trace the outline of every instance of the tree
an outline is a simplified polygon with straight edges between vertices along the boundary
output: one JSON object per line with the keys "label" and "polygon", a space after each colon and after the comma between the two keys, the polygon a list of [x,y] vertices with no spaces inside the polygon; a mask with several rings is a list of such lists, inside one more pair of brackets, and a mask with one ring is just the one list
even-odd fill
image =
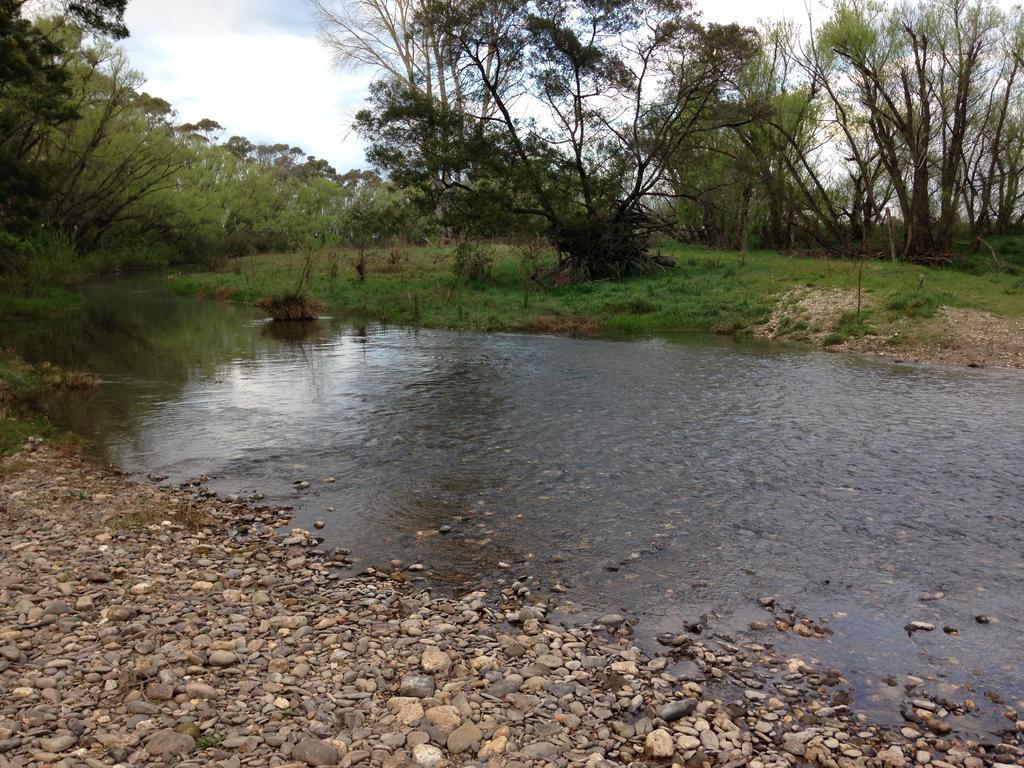
{"label": "tree", "polygon": [[866,133],[871,137],[861,153],[853,152],[860,199],[866,204],[858,217],[867,239],[870,226],[881,218],[886,206],[880,201],[872,202],[869,197],[894,198],[904,227],[902,257],[918,261],[950,254],[955,230],[965,211],[965,193],[969,199],[969,158],[995,138],[991,121],[984,116],[995,106],[987,96],[998,91],[1000,40],[1005,26],[1005,15],[989,4],[967,0],[944,0],[890,8],[857,0],[838,4],[832,16],[817,33],[813,75],[827,85],[829,97],[836,106],[837,120],[852,150],[859,145],[852,137]]}
{"label": "tree", "polygon": [[0,229],[22,233],[39,212],[39,206],[53,188],[53,174],[41,158],[39,149],[49,131],[78,117],[78,105],[73,101],[64,49],[56,37],[67,24],[76,25],[98,36],[107,36],[119,39],[129,35],[122,19],[127,0],[87,0],[62,4],[63,17],[39,26],[23,16],[26,0],[0,0],[0,116]]}
{"label": "tree", "polygon": [[[672,226],[663,202],[673,197],[664,161],[696,136],[749,120],[730,98],[735,77],[754,50],[754,32],[734,26],[701,25],[685,0],[622,0],[520,3],[509,0],[478,1],[467,3],[435,3],[420,15],[419,23],[448,39],[459,70],[473,73],[477,85],[464,92],[462,106],[448,106],[393,78],[376,85],[371,108],[358,116],[358,126],[371,146],[370,157],[378,166],[404,181],[435,179],[474,209],[500,209],[543,220],[564,270],[584,279],[618,276],[650,268],[646,247],[650,233]],[[487,114],[467,107],[487,104]]]}

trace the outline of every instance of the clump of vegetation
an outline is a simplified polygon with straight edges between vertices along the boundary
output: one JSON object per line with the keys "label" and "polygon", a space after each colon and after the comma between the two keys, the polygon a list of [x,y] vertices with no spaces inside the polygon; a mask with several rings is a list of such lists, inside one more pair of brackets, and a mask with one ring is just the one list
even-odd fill
{"label": "clump of vegetation", "polygon": [[275,321],[309,321],[316,320],[324,308],[323,303],[304,292],[312,273],[312,254],[308,252],[296,290],[259,299],[254,303],[262,309]]}
{"label": "clump of vegetation", "polygon": [[843,313],[837,322],[834,330],[823,339],[823,346],[833,346],[844,342],[851,338],[858,338],[876,333],[875,329],[867,323],[868,312],[864,311],[859,312],[851,310]]}
{"label": "clump of vegetation", "polygon": [[59,437],[62,433],[47,422],[45,418],[33,412],[29,406],[33,398],[46,391],[56,389],[82,389],[95,386],[96,378],[86,372],[66,370],[49,363],[31,364],[11,352],[0,352],[0,457],[20,448],[29,437]]}
{"label": "clump of vegetation", "polygon": [[0,404],[10,403],[27,399],[40,392],[51,389],[85,389],[97,385],[97,380],[93,375],[86,372],[64,369],[48,362],[32,365],[15,354],[7,352],[0,359]]}
{"label": "clump of vegetation", "polygon": [[912,291],[900,291],[892,295],[886,305],[887,309],[894,311],[906,316],[925,318],[933,317],[939,308],[950,301],[951,297],[947,295],[926,292],[919,289]]}
{"label": "clump of vegetation", "polygon": [[218,746],[221,742],[222,738],[219,734],[211,733],[207,733],[196,738],[195,744],[195,748],[197,751]]}
{"label": "clump of vegetation", "polygon": [[323,304],[317,300],[307,295],[293,294],[286,294],[272,297],[266,297],[258,300],[255,305],[262,309],[275,321],[309,321],[317,319],[324,308]]}
{"label": "clump of vegetation", "polygon": [[484,246],[466,241],[462,241],[452,250],[453,266],[453,272],[458,278],[470,282],[482,281],[490,278],[493,265],[493,258],[488,249]]}

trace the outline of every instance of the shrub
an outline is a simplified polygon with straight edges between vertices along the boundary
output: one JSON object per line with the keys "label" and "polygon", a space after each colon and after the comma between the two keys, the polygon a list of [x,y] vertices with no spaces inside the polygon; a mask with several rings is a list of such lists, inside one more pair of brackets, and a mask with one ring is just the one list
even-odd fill
{"label": "shrub", "polygon": [[490,277],[493,264],[493,259],[488,249],[482,246],[464,241],[458,244],[452,251],[454,274],[459,278],[470,282],[484,280]]}
{"label": "shrub", "polygon": [[284,294],[276,296],[262,298],[256,301],[256,305],[262,309],[275,321],[307,321],[317,319],[324,308],[321,302],[305,294]]}
{"label": "shrub", "polygon": [[933,317],[937,310],[951,298],[946,295],[931,293],[920,290],[910,291],[899,291],[890,298],[887,304],[888,310],[896,311],[909,316],[927,318]]}

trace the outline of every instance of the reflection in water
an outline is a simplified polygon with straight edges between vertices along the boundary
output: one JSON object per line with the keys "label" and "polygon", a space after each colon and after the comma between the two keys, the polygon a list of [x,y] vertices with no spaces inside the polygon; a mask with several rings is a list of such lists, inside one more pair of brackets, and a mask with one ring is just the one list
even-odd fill
{"label": "reflection in water", "polygon": [[267,321],[262,325],[261,334],[281,342],[295,344],[305,341],[323,341],[333,334],[333,329],[331,325],[315,320],[301,321],[279,322]]}
{"label": "reflection in water", "polygon": [[[1024,511],[1018,494],[1024,482],[1024,378],[1020,373],[900,366],[853,357],[748,346],[715,340],[619,342],[356,327],[332,318],[302,327],[269,325],[242,307],[178,298],[145,282],[96,286],[84,311],[49,328],[6,329],[8,345],[97,372],[106,382],[98,393],[72,394],[46,404],[55,418],[91,437],[98,453],[129,469],[170,474],[175,480],[206,473],[223,493],[263,492],[271,503],[295,505],[299,524],[325,518],[327,544],[351,547],[365,562],[422,561],[435,580],[462,587],[493,582],[499,560],[570,587],[573,599],[594,609],[619,608],[641,615],[644,636],[674,629],[708,611],[737,628],[765,615],[756,598],[772,593],[811,617],[833,618],[828,641],[770,636],[787,653],[850,671],[862,704],[893,710],[881,678],[911,672],[1000,692],[1012,703],[1024,697],[1017,651],[1022,645]],[[959,636],[901,631],[911,619],[957,628]],[[996,617],[988,626],[973,621],[978,613]],[[922,602],[921,595],[942,591],[944,599]],[[295,480],[310,480],[309,491],[296,492]]]}

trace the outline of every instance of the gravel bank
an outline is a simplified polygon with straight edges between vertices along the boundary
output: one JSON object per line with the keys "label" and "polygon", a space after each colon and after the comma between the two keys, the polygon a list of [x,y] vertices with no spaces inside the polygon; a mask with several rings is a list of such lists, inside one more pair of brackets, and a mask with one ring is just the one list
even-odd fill
{"label": "gravel bank", "polygon": [[[846,351],[874,355],[896,360],[958,366],[1024,369],[1024,319],[1000,317],[982,311],[942,306],[931,318],[907,317],[886,321],[873,295],[862,296],[865,309],[869,310],[868,323],[876,332],[865,336],[851,338],[825,348],[833,351]],[[851,312],[857,309],[857,292],[849,289],[798,289],[784,294],[779,300],[768,321],[757,329],[754,335],[774,340],[794,341],[825,347],[827,338],[845,312]]]}
{"label": "gravel bank", "polygon": [[[316,537],[288,526],[277,513],[220,501],[197,489],[159,489],[89,465],[70,453],[33,443],[0,466],[0,766],[338,766],[553,765],[594,766],[667,764],[719,766],[949,766],[1024,765],[1019,721],[987,745],[956,739],[945,722],[953,705],[928,698],[910,702],[904,729],[881,729],[827,696],[840,672],[810,669],[797,660],[773,659],[768,648],[683,636],[663,638],[664,656],[651,657],[632,646],[624,618],[610,614],[595,625],[567,627],[546,623],[546,611],[520,584],[498,594],[476,593],[448,600],[377,574],[355,576],[345,568],[347,552],[315,552]],[[734,681],[735,695],[714,697],[706,687],[708,681]],[[771,684],[769,672],[781,673],[784,684]]]}

